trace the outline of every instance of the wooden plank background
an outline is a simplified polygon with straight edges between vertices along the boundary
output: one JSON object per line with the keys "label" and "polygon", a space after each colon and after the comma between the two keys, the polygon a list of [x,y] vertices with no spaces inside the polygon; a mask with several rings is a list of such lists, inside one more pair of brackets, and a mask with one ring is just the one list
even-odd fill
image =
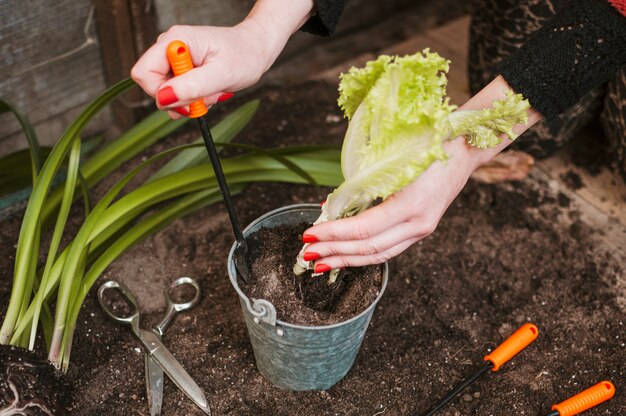
{"label": "wooden plank background", "polygon": [[[37,131],[44,143],[53,143],[84,104],[105,89],[100,55],[97,43],[92,44],[63,59],[53,62],[49,61],[82,45],[86,40],[84,29],[90,8],[89,0],[2,0],[0,6],[0,96],[18,106],[37,126]],[[0,147],[3,154],[19,147],[24,147],[24,140],[18,132],[20,127],[11,114],[1,114],[0,119]],[[104,128],[110,121],[110,115],[106,111],[92,126],[92,130]],[[95,26],[91,24],[87,33],[95,39]]]}

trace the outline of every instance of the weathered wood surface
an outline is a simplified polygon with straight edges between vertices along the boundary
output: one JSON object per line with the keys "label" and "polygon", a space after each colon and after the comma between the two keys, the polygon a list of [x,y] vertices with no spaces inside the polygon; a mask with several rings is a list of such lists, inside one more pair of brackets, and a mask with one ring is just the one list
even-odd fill
{"label": "weathered wood surface", "polygon": [[[84,30],[90,8],[90,0],[27,0],[0,0],[0,96],[18,106],[37,125],[36,130],[44,143],[52,144],[67,126],[67,121],[81,107],[105,88],[99,50],[95,42],[62,59],[54,60],[80,47],[86,40]],[[0,155],[20,147],[25,147],[19,131],[19,126],[10,114],[2,114],[0,118]],[[105,113],[91,125],[92,130],[104,128],[110,121],[109,113]],[[95,39],[95,29],[92,23],[88,29],[88,35]]]}
{"label": "weathered wood surface", "polygon": [[[94,0],[96,29],[102,57],[104,76],[107,85],[111,85],[128,77],[133,66],[137,60],[155,41],[157,36],[155,12],[150,0]],[[121,99],[115,101],[112,106],[116,124],[121,128],[129,128],[138,120],[146,115],[145,107],[148,96],[138,88],[133,88],[124,94]]]}

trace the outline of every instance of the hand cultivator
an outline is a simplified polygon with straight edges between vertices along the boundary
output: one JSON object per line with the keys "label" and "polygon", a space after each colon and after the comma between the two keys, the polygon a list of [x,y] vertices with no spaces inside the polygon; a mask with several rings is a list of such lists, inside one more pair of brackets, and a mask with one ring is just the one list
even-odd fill
{"label": "hand cultivator", "polygon": [[[231,196],[216,148],[205,116],[209,110],[201,99],[190,104],[188,117],[197,119],[200,130],[208,153],[223,200],[229,216],[237,244],[234,254],[234,259],[237,270],[244,283],[248,281],[249,274],[248,261],[249,257],[247,244],[233,204]],[[167,52],[167,56],[174,76],[179,76],[193,69],[194,68],[191,56],[187,45],[181,41],[173,41],[168,45]]]}

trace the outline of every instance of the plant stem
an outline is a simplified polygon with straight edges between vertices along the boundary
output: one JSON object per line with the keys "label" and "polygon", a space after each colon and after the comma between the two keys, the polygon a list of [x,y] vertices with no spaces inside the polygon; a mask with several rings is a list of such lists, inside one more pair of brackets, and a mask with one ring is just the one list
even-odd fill
{"label": "plant stem", "polygon": [[[74,199],[75,187],[79,169],[81,141],[77,138],[72,145],[70,152],[67,177],[65,184],[62,202],[58,214],[42,276],[40,285],[46,287],[48,283],[51,268],[56,258],[58,249],[69,214],[72,202]],[[44,301],[44,290],[38,290],[33,302],[35,305],[35,311],[32,319],[30,337],[29,349],[34,349],[34,345],[36,338],[36,334],[41,308]]]}
{"label": "plant stem", "polygon": [[62,162],[65,158],[73,141],[90,119],[109,102],[134,84],[131,80],[125,80],[109,88],[106,92],[87,107],[72,124],[59,140],[48,157],[33,188],[26,210],[20,231],[15,259],[15,267],[12,291],[6,316],[0,329],[0,343],[6,344],[10,339],[17,323],[26,285],[29,266],[32,261],[32,256],[37,256],[39,251],[39,244],[35,244],[34,239],[45,203],[47,195],[53,180]]}

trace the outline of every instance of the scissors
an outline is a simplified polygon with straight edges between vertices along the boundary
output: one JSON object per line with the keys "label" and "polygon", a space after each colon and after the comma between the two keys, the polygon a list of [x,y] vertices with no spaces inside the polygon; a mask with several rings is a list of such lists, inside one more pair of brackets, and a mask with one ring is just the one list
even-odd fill
{"label": "scissors", "polygon": [[[151,416],[157,416],[161,414],[161,408],[163,393],[163,373],[167,374],[177,387],[182,391],[202,410],[207,414],[211,414],[208,402],[203,392],[161,341],[162,336],[176,314],[189,309],[196,305],[200,296],[200,289],[198,283],[193,279],[186,276],[175,280],[165,292],[167,303],[167,309],[160,323],[150,331],[139,328],[140,316],[136,301],[126,286],[114,280],[110,280],[102,284],[98,291],[98,300],[105,313],[117,322],[130,325],[134,336],[140,341],[145,352],[145,362],[147,393]],[[129,316],[121,316],[111,309],[105,301],[105,292],[112,289],[119,291],[133,310]],[[195,292],[193,297],[190,301],[183,303],[177,303],[172,300],[170,294],[173,289],[185,285],[192,287]]]}

